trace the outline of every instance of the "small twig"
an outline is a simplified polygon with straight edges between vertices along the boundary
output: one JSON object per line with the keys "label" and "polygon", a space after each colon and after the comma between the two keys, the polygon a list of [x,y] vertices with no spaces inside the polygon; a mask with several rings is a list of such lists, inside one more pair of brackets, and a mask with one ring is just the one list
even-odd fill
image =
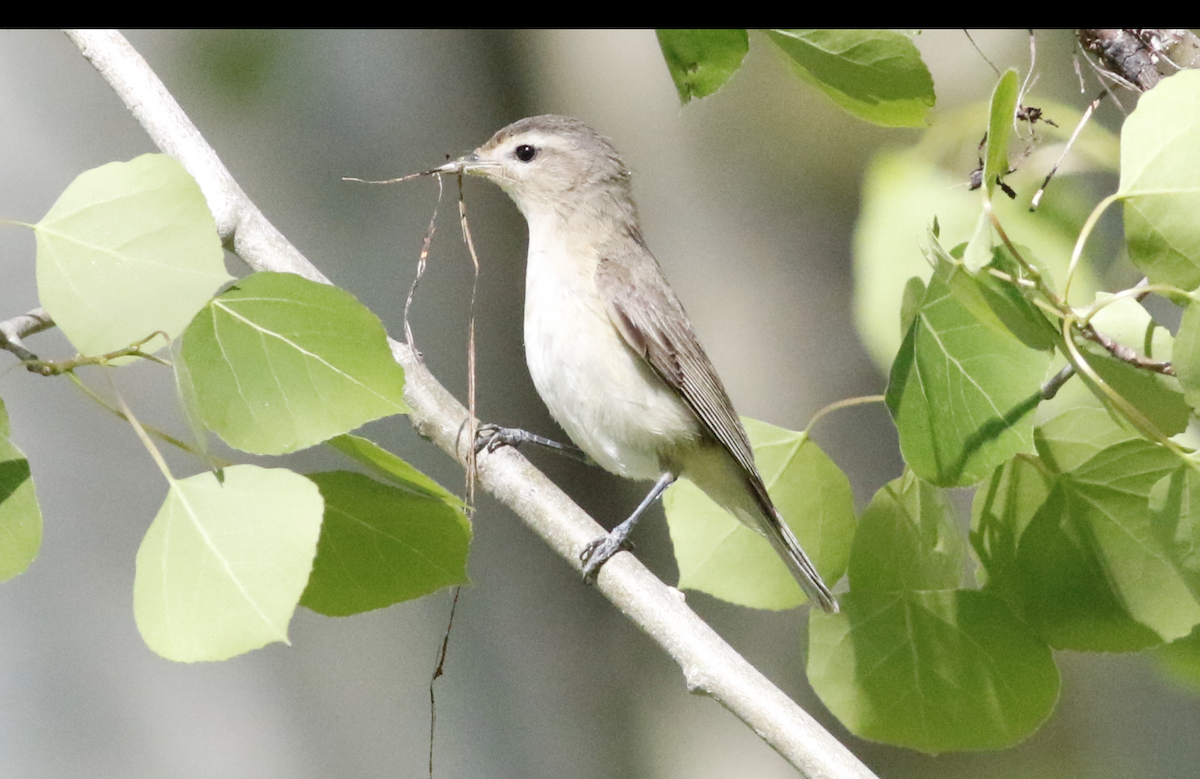
{"label": "small twig", "polygon": [[[423,240],[422,247],[418,257],[417,270],[404,305],[403,322],[406,340],[413,353],[414,360],[420,361],[422,357],[415,344],[410,323],[410,310],[420,281],[425,270],[432,240],[435,233],[437,215],[442,198],[444,189],[442,179],[438,175],[438,197],[435,203],[430,222]],[[407,180],[423,174],[415,174],[403,177],[397,181]]]}
{"label": "small twig", "polygon": [[470,302],[468,345],[468,448],[466,474],[467,506],[473,506],[476,477],[476,440],[478,433],[478,418],[476,402],[476,354],[475,331],[475,311],[480,268],[478,257],[469,227],[463,190],[463,177],[460,171],[457,176],[459,196],[458,201],[461,231],[473,265],[473,278]]}
{"label": "small twig", "polygon": [[1068,363],[1053,377],[1044,383],[1040,389],[1040,394],[1043,400],[1049,400],[1053,399],[1068,380],[1076,374],[1076,370],[1074,366]]}
{"label": "small twig", "polygon": [[1062,324],[1062,334],[1066,349],[1066,357],[1087,383],[1095,396],[1112,412],[1123,417],[1148,439],[1161,445],[1171,452],[1196,473],[1200,474],[1200,463],[1161,430],[1142,410],[1112,389],[1088,362],[1076,343],[1070,336],[1070,331],[1080,325],[1070,317],[1065,317]]}
{"label": "small twig", "polygon": [[[45,376],[66,375],[78,388],[99,405],[123,420],[135,424],[121,408],[107,401],[80,380],[75,373],[76,368],[86,365],[102,365],[121,357],[141,357],[165,365],[170,365],[165,360],[141,351],[140,347],[158,335],[167,336],[161,331],[157,331],[142,341],[120,350],[96,357],[85,358],[80,356],[65,361],[45,361],[39,359],[21,345],[19,338],[54,327],[54,323],[44,309],[38,307],[27,314],[0,322],[0,346],[18,355],[29,371]],[[184,451],[195,453],[194,447],[164,431],[149,425],[140,425],[146,432]]]}
{"label": "small twig", "polygon": [[165,339],[169,338],[164,331],[156,331],[149,336],[127,347],[104,354],[90,357],[79,355],[69,359],[60,361],[48,361],[35,358],[24,361],[29,370],[44,376],[54,376],[72,372],[79,367],[90,365],[104,365],[123,357],[139,357],[170,367],[170,363],[152,354],[141,351],[141,347],[151,340],[160,335]]}
{"label": "small twig", "polygon": [[1080,334],[1085,338],[1101,346],[1117,359],[1138,368],[1166,375],[1174,376],[1175,372],[1171,362],[1157,361],[1140,354],[1135,350],[1122,344],[1099,332],[1091,324],[1085,324],[1079,327]]}
{"label": "small twig", "polygon": [[1106,91],[1100,93],[1094,100],[1089,103],[1075,129],[1065,145],[1062,153],[1031,200],[1030,211],[1036,211],[1048,185],[1071,150],[1077,138],[1104,97],[1110,93]]}
{"label": "small twig", "polygon": [[436,723],[436,708],[434,682],[443,675],[448,649],[448,644],[462,586],[456,586],[453,590],[452,601],[447,624],[437,657],[437,661],[429,682],[430,708],[429,765],[429,778],[433,779],[434,746]]}

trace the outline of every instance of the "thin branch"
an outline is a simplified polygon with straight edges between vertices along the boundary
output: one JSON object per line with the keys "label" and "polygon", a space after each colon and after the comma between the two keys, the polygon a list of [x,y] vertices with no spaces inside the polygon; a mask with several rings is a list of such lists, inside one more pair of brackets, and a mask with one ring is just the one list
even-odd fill
{"label": "thin branch", "polygon": [[98,365],[106,365],[118,359],[126,357],[136,357],[146,359],[170,367],[170,363],[150,353],[145,352],[141,349],[146,343],[159,336],[168,341],[169,337],[164,331],[156,331],[148,337],[129,346],[107,353],[90,357],[79,355],[65,360],[51,361],[34,358],[25,362],[30,371],[46,376],[55,376],[74,372],[78,367]]}
{"label": "thin branch", "polygon": [[[875,775],[819,724],[728,645],[685,604],[682,593],[660,581],[631,554],[619,554],[606,564],[598,578],[597,589],[657,642],[681,667],[689,690],[714,696],[807,777],[866,779]],[[69,36],[123,100],[159,148],[177,158],[198,181],[213,210],[223,239],[253,269],[291,272],[320,281],[328,281],[260,214],[145,62],[119,33],[108,31],[70,31]],[[580,551],[605,531],[516,451],[505,449],[478,459],[478,483],[508,506],[578,571]],[[410,419],[417,431],[465,466],[474,441],[462,439],[461,431],[473,429],[466,410],[416,359],[407,345],[392,341],[392,353],[406,372],[405,397],[413,409]]]}
{"label": "thin branch", "polygon": [[1053,399],[1068,380],[1076,374],[1076,370],[1072,364],[1068,363],[1053,377],[1043,384],[1040,390],[1040,395],[1043,400],[1049,400]]}
{"label": "thin branch", "polygon": [[1031,200],[1030,207],[1031,212],[1036,211],[1049,184],[1073,147],[1077,138],[1102,100],[1109,93],[1106,91],[1099,94],[1094,100],[1089,103],[1075,129],[1064,146],[1062,153]]}
{"label": "thin branch", "polygon": [[1142,355],[1135,350],[1118,342],[1098,331],[1091,324],[1085,324],[1079,327],[1080,334],[1085,338],[1098,344],[1110,353],[1113,357],[1137,368],[1171,376],[1176,375],[1171,362],[1157,361]]}
{"label": "thin branch", "polygon": [[1168,450],[1195,472],[1200,474],[1200,463],[1174,441],[1160,430],[1156,424],[1140,409],[1114,390],[1094,369],[1071,336],[1072,329],[1079,329],[1082,325],[1072,316],[1067,316],[1062,321],[1061,330],[1068,360],[1098,399],[1113,412],[1123,417],[1148,439],[1161,445]]}

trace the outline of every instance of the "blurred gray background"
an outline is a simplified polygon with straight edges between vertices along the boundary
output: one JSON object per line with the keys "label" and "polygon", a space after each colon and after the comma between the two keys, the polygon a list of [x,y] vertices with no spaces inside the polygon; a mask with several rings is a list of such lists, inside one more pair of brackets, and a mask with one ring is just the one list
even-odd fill
{"label": "blurred gray background", "polygon": [[[651,32],[269,32],[137,32],[128,34],[261,210],[324,272],[380,315],[392,335],[402,335],[401,310],[438,191],[432,179],[383,188],[342,182],[341,177],[387,178],[427,168],[476,147],[501,126],[535,112],[575,114],[612,138],[633,170],[646,236],[692,318],[741,413],[797,429],[831,400],[883,391],[885,380],[858,345],[851,318],[850,248],[863,166],[878,148],[915,143],[917,131],[884,131],[850,119],[792,77],[765,39],[753,35],[746,67],[717,96],[681,108]],[[274,645],[222,664],[179,665],[146,649],[133,625],[132,590],[135,551],[166,490],[160,475],[130,430],[62,380],[33,378],[0,354],[0,389],[18,442],[30,459],[45,520],[44,548],[29,572],[0,586],[0,777],[407,777],[427,775],[430,677],[450,609],[447,593],[359,616],[330,620],[300,609],[290,628],[292,646]],[[794,771],[717,703],[687,695],[679,670],[505,510],[483,496],[476,517],[470,588],[464,588],[437,697],[436,777],[789,777]],[[1145,657],[1065,655],[1062,702],[1048,725],[1023,745],[1007,752],[934,758],[854,740],[821,707],[804,680],[802,612],[752,613],[692,593],[692,607],[884,777],[1189,777],[1200,763],[1200,706],[1194,696],[1161,681]],[[65,37],[52,31],[0,31],[0,218],[35,223],[78,172],[155,150],[125,109]],[[527,380],[520,335],[525,223],[504,195],[484,182],[467,181],[466,198],[482,266],[477,315],[481,417],[560,436]],[[453,191],[447,191],[412,321],[416,339],[435,375],[465,398],[466,331],[472,270],[458,231]],[[881,406],[836,413],[817,429],[817,439],[853,481],[860,506],[901,468],[890,423]],[[995,75],[959,31],[932,31],[916,39],[933,71],[941,110],[989,95]],[[556,481],[607,525],[625,517],[645,490],[593,469],[534,455]],[[0,228],[0,319],[36,306],[33,236],[27,229]],[[183,431],[166,369],[143,364],[120,371],[115,380],[141,417],[174,431]],[[365,433],[457,490],[462,472],[399,418],[370,425]],[[1069,36],[1041,37],[1042,93],[1078,103]],[[676,578],[664,523],[653,519],[637,531],[638,554],[669,583]],[[976,35],[994,61],[1025,66],[1028,43],[1021,31]],[[344,466],[320,451],[287,458],[287,466],[307,471]],[[46,358],[71,355],[61,336],[51,331],[29,341]],[[195,473],[201,465],[172,451],[168,458],[177,476]],[[95,369],[83,377],[98,388],[105,382]]]}

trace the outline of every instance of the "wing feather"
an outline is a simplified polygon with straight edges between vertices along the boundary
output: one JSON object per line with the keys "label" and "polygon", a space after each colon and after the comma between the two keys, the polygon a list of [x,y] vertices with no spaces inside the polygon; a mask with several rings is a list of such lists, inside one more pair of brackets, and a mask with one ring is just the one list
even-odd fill
{"label": "wing feather", "polygon": [[722,383],[700,343],[682,306],[662,276],[657,264],[647,253],[647,261],[629,262],[629,258],[602,259],[597,270],[596,281],[612,322],[630,347],[642,356],[667,385],[677,392],[698,417],[707,431],[730,452],[756,485],[756,493],[761,485],[748,439]]}
{"label": "wing feather", "polygon": [[644,358],[659,377],[680,396],[696,415],[707,432],[732,455],[741,468],[744,482],[760,511],[759,515],[751,519],[785,561],[810,599],[827,612],[838,612],[837,602],[771,500],[755,464],[749,440],[718,375],[696,337],[686,313],[638,236],[633,243],[645,258],[614,256],[601,259],[596,272],[597,288],[605,302],[610,319],[629,347]]}

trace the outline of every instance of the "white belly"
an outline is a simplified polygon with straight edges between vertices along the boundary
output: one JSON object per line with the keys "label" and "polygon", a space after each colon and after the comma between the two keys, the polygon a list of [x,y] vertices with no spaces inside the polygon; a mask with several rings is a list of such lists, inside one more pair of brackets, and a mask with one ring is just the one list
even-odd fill
{"label": "white belly", "polygon": [[699,437],[699,423],[692,412],[675,392],[668,388],[641,357],[631,350],[612,324],[594,286],[594,264],[563,262],[561,256],[531,248],[527,276],[524,331],[527,362],[534,384],[548,409],[574,443],[606,470],[633,479],[657,479],[667,468],[661,457],[667,450]]}

